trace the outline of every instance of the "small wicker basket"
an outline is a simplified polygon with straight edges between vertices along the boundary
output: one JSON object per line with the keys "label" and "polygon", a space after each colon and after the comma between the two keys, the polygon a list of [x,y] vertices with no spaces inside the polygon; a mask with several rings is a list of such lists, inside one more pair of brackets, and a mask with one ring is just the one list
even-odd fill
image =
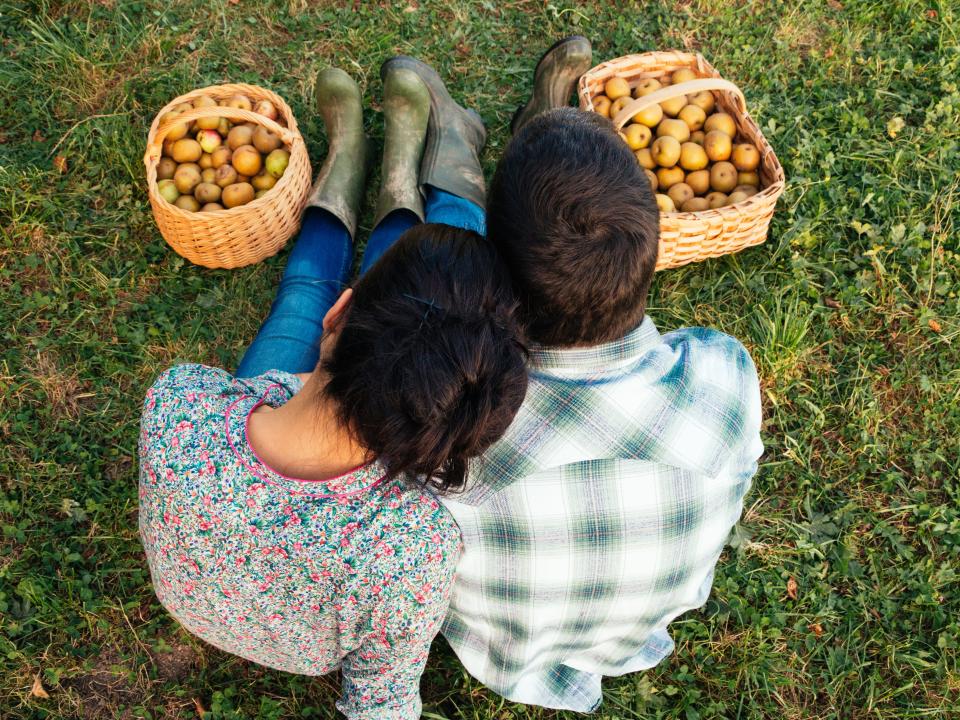
{"label": "small wicker basket", "polygon": [[[162,109],[153,121],[148,135],[145,161],[149,198],[157,224],[164,239],[177,253],[194,263],[211,268],[233,268],[252,264],[277,253],[297,230],[311,184],[311,170],[307,150],[290,107],[276,94],[260,87],[243,84],[227,84],[198,89],[178,97]],[[284,174],[272,189],[262,197],[242,206],[210,212],[189,212],[166,202],[159,194],[156,175],[157,164],[161,157],[163,140],[172,125],[213,115],[223,117],[233,122],[252,122],[264,126],[279,137],[290,150],[289,164]],[[161,125],[159,119],[175,106],[204,95],[220,100],[237,94],[247,95],[254,103],[265,99],[273,102],[287,127],[254,112],[221,106],[194,108]]]}
{"label": "small wicker basket", "polygon": [[758,193],[737,204],[699,212],[673,212],[660,214],[660,250],[656,270],[662,270],[739,251],[765,241],[776,202],[784,190],[785,180],[783,169],[772,148],[748,113],[744,97],[737,86],[723,79],[713,66],[700,55],[675,51],[664,51],[625,56],[601,64],[591,69],[579,79],[578,92],[581,110],[593,111],[593,98],[602,93],[606,81],[613,76],[625,77],[632,89],[646,78],[660,78],[682,68],[689,68],[698,76],[697,80],[668,86],[627,103],[612,121],[620,131],[636,113],[650,106],[681,95],[713,90],[718,108],[734,117],[739,137],[754,144],[762,157],[759,168],[761,187]]}

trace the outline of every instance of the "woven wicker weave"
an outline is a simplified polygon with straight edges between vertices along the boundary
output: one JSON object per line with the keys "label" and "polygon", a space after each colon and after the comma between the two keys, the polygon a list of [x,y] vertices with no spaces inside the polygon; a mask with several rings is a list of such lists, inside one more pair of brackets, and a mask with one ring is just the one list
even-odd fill
{"label": "woven wicker weave", "polygon": [[641,80],[652,77],[659,79],[681,68],[690,68],[700,79],[665,87],[627,104],[612,121],[619,131],[639,110],[680,95],[709,90],[713,91],[718,109],[730,114],[735,120],[739,138],[756,146],[761,156],[759,169],[761,188],[758,193],[737,204],[707,211],[660,213],[660,248],[657,270],[677,267],[689,263],[736,252],[765,241],[776,202],[784,190],[785,180],[783,169],[772,148],[747,112],[743,94],[736,86],[723,79],[713,66],[700,55],[675,51],[664,51],[625,56],[597,65],[580,78],[578,92],[581,110],[593,111],[593,97],[603,93],[605,81],[614,76],[626,78],[632,90]]}
{"label": "woven wicker weave", "polygon": [[[233,268],[251,264],[277,253],[299,227],[301,214],[310,190],[311,172],[307,151],[291,109],[279,96],[268,90],[247,84],[228,84],[199,89],[178,97],[161,110],[151,125],[144,158],[150,203],[161,234],[177,253],[194,263],[211,268]],[[171,125],[212,115],[226,118],[233,122],[252,122],[263,126],[280,137],[291,153],[289,163],[284,174],[272,189],[262,197],[242,206],[211,212],[192,212],[183,210],[167,202],[158,193],[156,167],[162,153],[162,143]],[[204,95],[220,100],[241,93],[255,102],[265,99],[273,102],[286,127],[254,112],[220,106],[191,109],[160,125],[159,119],[175,106]]]}

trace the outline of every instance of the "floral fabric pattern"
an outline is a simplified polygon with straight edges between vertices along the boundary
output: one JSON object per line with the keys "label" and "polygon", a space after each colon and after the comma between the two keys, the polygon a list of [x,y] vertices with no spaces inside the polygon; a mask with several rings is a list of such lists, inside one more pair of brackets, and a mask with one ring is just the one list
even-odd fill
{"label": "floral fabric pattern", "polygon": [[419,679],[448,604],[454,571],[461,550],[459,529],[447,511],[427,492],[398,479],[385,481],[383,467],[375,462],[328,481],[302,481],[276,473],[261,461],[246,439],[247,416],[262,403],[280,406],[302,387],[298,377],[275,371],[250,379],[236,378],[222,370],[199,365],[180,365],[163,374],[145,396],[140,435],[140,530],[157,597],[170,613],[191,632],[220,649],[283,671],[315,675],[343,669],[343,695],[337,706],[350,718],[415,718],[420,716]]}

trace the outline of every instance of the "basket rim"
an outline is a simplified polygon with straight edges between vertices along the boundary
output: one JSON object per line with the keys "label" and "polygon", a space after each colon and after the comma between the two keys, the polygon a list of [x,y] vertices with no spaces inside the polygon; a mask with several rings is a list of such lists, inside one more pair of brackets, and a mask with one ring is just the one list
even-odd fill
{"label": "basket rim", "polygon": [[[155,137],[159,124],[159,119],[177,105],[203,95],[224,95],[248,92],[262,94],[276,105],[279,113],[287,123],[287,129],[291,134],[289,166],[304,160],[309,167],[310,162],[305,142],[299,130],[292,110],[282,97],[268,88],[240,83],[208,86],[194,89],[175,98],[155,114],[147,138],[147,148],[143,159],[147,176],[148,196],[152,203],[159,204],[160,209],[184,220],[202,225],[209,221],[226,219],[228,213],[233,213],[230,218],[238,218],[244,210],[255,211],[278,199],[267,194],[244,205],[203,213],[184,210],[165,200],[159,193],[156,176],[156,168],[161,156],[151,151],[156,144]],[[293,174],[286,171],[271,190],[281,192],[290,188]],[[213,238],[207,242],[215,245],[221,242],[225,245],[230,241]]]}
{"label": "basket rim", "polygon": [[722,77],[715,67],[700,53],[694,53],[683,50],[651,50],[641,53],[632,53],[609,59],[595,65],[580,76],[580,80],[577,82],[578,96],[589,80],[608,71],[616,64],[622,64],[627,61],[636,62],[648,62],[654,60],[665,60],[669,56],[678,61],[695,62],[706,70],[715,73],[717,77]]}
{"label": "basket rim", "polygon": [[175,106],[207,94],[216,95],[219,90],[225,95],[229,93],[236,94],[247,92],[254,92],[262,94],[275,103],[282,114],[287,115],[287,128],[299,134],[299,129],[291,108],[281,96],[272,90],[262,86],[243,83],[224,83],[193,89],[176,97],[156,112],[148,132],[148,142],[159,126],[159,118],[174,108]]}

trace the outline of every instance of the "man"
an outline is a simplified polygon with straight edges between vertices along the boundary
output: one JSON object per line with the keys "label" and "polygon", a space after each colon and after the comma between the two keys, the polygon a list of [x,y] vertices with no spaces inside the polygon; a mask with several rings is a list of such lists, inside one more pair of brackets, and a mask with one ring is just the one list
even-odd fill
{"label": "man", "polygon": [[441,499],[460,525],[465,548],[443,632],[469,672],[509,700],[562,709],[591,712],[601,704],[601,678],[651,668],[673,652],[667,625],[678,615],[705,603],[724,542],[737,521],[761,452],[759,382],[748,352],[733,338],[709,329],[688,328],[661,335],[644,311],[658,252],[658,210],[641,167],[607,120],[569,108],[549,109],[567,104],[576,78],[590,65],[589,43],[574,37],[555,45],[538,64],[532,100],[514,116],[515,135],[499,165],[488,195],[488,235],[507,260],[533,344],[528,395],[508,434],[485,457],[466,492]]}

